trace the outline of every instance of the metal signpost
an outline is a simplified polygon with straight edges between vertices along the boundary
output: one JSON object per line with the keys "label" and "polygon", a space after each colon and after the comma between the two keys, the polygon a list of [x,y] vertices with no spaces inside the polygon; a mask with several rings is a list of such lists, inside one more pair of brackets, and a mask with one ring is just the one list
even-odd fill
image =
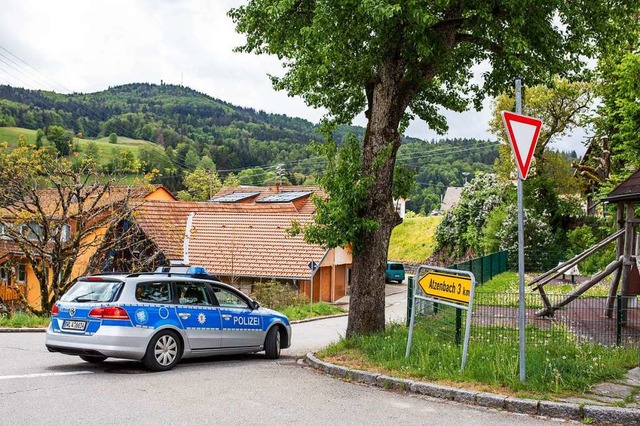
{"label": "metal signpost", "polygon": [[516,108],[516,114],[506,111],[502,111],[502,116],[509,140],[512,146],[518,170],[517,189],[518,217],[518,260],[519,282],[519,313],[518,317],[519,337],[519,347],[520,357],[519,361],[520,373],[520,379],[523,383],[526,379],[525,348],[525,319],[526,315],[525,308],[524,279],[524,226],[523,203],[523,181],[527,176],[542,124],[541,120],[521,115],[522,106],[521,97],[521,81],[518,77],[515,82]]}
{"label": "metal signpost", "polygon": [[310,312],[313,313],[313,284],[314,278],[318,265],[315,261],[311,260],[308,264],[308,266],[311,272],[310,281]]}
{"label": "metal signpost", "polygon": [[[420,300],[429,301],[450,306],[467,311],[467,318],[465,328],[465,333],[461,366],[461,370],[464,370],[468,349],[472,311],[472,306],[475,288],[475,276],[470,272],[422,265],[417,269],[416,276],[419,284],[426,296],[416,295],[417,285],[413,285],[412,306],[406,352],[404,357],[408,358],[410,354],[414,326],[415,322],[416,300]],[[421,275],[425,272],[424,276]]]}

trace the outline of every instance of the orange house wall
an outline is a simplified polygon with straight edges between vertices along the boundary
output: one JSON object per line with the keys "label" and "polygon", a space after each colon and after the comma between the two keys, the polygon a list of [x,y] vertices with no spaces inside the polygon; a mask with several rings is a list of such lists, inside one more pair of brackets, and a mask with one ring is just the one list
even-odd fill
{"label": "orange house wall", "polygon": [[[317,271],[314,277],[313,298],[314,302],[320,301],[333,302],[343,297],[347,294],[347,269],[351,266],[351,262],[335,265],[337,258],[335,250],[331,250],[325,257],[320,267]],[[310,298],[310,289],[309,280],[298,281],[300,293]],[[340,262],[345,262],[344,255],[341,253]]]}
{"label": "orange house wall", "polygon": [[[72,269],[71,278],[73,280],[85,274],[91,258],[99,247],[107,231],[107,227],[102,227],[86,237],[82,244],[91,240],[91,247],[87,248],[84,252],[79,255]],[[41,309],[41,305],[40,286],[31,266],[27,263],[26,268],[27,277],[26,278],[26,298],[30,306],[36,309]],[[162,187],[159,187],[144,198],[148,200],[156,200],[175,201],[176,199],[169,191]],[[72,227],[72,233],[74,230],[72,225]]]}
{"label": "orange house wall", "polygon": [[144,197],[146,201],[147,200],[152,200],[171,201],[175,201],[176,199],[169,191],[162,187],[160,187],[156,189],[156,190]]}
{"label": "orange house wall", "polygon": [[346,295],[346,265],[340,265],[335,267],[335,284],[334,297],[334,301],[343,297]]}
{"label": "orange house wall", "polygon": [[41,309],[41,301],[40,286],[37,278],[30,264],[27,264],[25,269],[26,273],[26,297],[28,304],[32,307],[37,310]]}

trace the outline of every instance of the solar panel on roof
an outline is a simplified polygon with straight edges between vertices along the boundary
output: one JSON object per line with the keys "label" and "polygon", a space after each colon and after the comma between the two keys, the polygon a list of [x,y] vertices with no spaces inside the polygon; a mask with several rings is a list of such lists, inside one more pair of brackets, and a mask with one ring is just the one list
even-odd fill
{"label": "solar panel on roof", "polygon": [[222,202],[231,203],[240,201],[249,198],[253,197],[260,194],[259,192],[235,192],[233,193],[210,199],[209,201],[214,202]]}
{"label": "solar panel on roof", "polygon": [[292,191],[288,192],[283,192],[260,199],[256,200],[257,203],[270,203],[289,202],[309,195],[312,193],[309,191]]}

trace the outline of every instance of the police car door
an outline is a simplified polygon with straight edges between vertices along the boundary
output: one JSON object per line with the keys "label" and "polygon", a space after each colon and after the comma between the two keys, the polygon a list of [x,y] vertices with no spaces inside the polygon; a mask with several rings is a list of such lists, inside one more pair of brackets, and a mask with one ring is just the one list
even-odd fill
{"label": "police car door", "polygon": [[223,287],[212,285],[214,292],[220,307],[220,311],[222,327],[222,341],[221,346],[224,348],[231,348],[254,347],[262,345],[264,339],[264,335],[262,325],[262,316],[253,310],[249,305],[246,299],[239,294]]}
{"label": "police car door", "polygon": [[220,312],[213,302],[205,284],[201,282],[176,282],[175,284],[179,300],[176,306],[176,312],[189,341],[188,344],[191,349],[196,350],[203,350],[215,348],[219,348],[221,341],[221,335]]}

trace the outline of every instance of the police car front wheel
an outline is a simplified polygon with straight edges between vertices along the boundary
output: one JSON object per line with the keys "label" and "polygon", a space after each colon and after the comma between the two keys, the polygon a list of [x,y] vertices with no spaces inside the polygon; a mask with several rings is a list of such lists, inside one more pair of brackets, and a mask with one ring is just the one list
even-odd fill
{"label": "police car front wheel", "polygon": [[280,357],[281,345],[281,332],[277,326],[273,326],[268,332],[265,341],[265,354],[267,359],[277,359]]}
{"label": "police car front wheel", "polygon": [[172,331],[164,330],[156,334],[149,343],[143,362],[148,369],[154,371],[166,371],[171,369],[180,359],[182,355],[182,349],[181,342],[177,335]]}

